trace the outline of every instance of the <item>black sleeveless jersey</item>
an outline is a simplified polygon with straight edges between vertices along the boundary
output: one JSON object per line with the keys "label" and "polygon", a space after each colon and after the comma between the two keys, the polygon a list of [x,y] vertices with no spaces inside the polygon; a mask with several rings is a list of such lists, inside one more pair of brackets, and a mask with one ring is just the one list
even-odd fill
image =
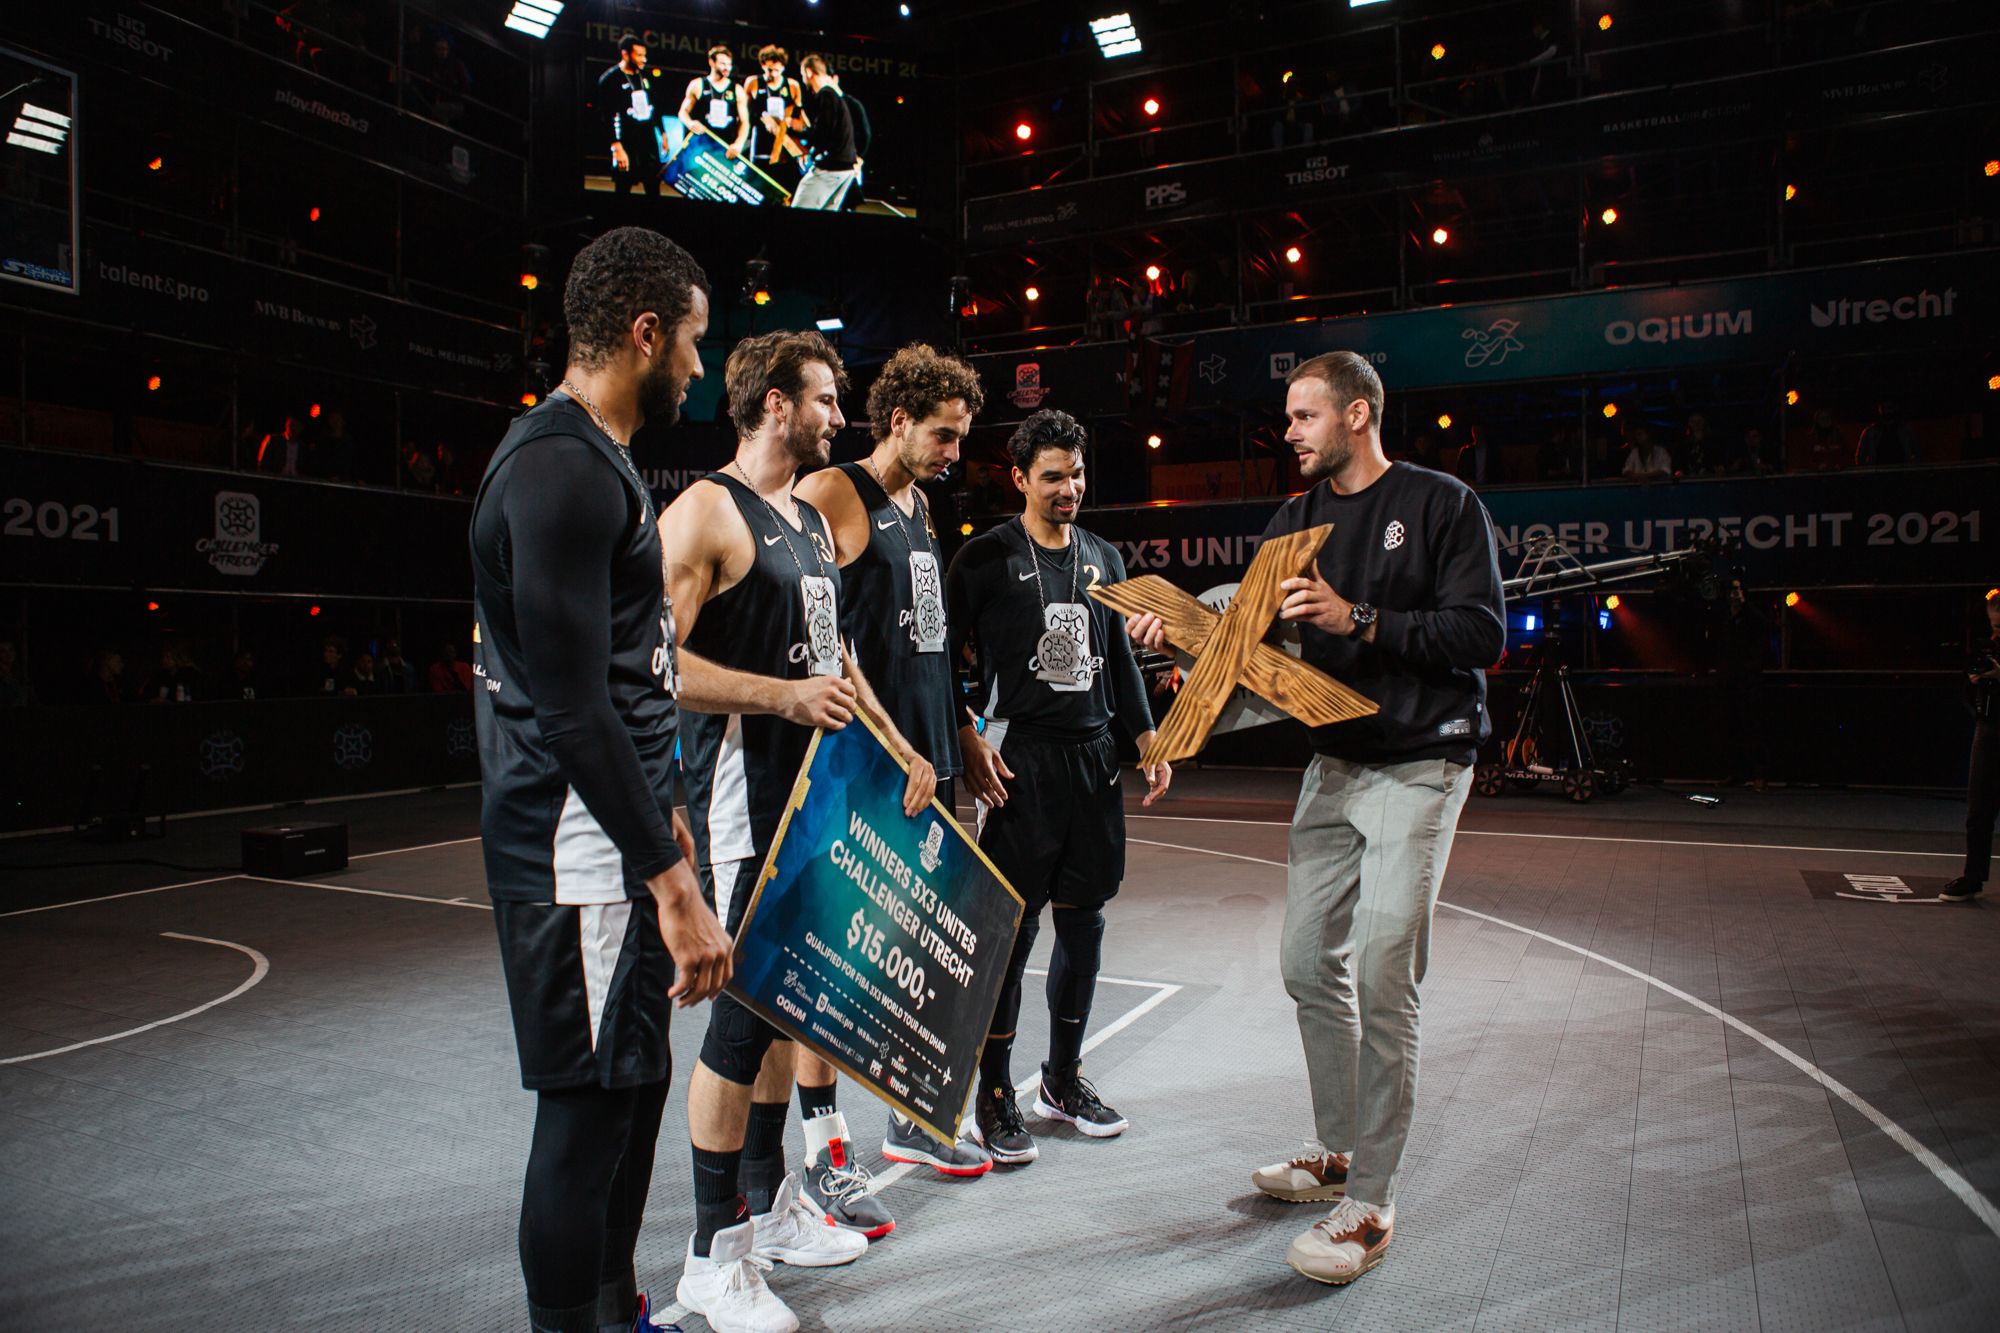
{"label": "black sleeveless jersey", "polygon": [[866,509],[870,529],[866,548],[843,570],[842,631],[884,708],[909,743],[932,763],[941,779],[962,771],[956,736],[954,684],[948,649],[941,556],[922,493],[917,490],[917,514],[905,517],[863,463],[841,464]]}
{"label": "black sleeveless jersey", "polygon": [[726,145],[734,142],[741,124],[738,114],[735,82],[727,80],[718,86],[704,74],[699,82],[693,111],[694,119],[709,129]]}
{"label": "black sleeveless jersey", "polygon": [[671,834],[678,681],[671,607],[665,591],[662,549],[649,493],[617,446],[568,398],[553,397],[515,421],[486,470],[473,511],[470,535],[474,583],[474,710],[483,781],[482,834],[490,890],[496,899],[574,904],[604,903],[645,896],[644,880],[681,860]]}
{"label": "black sleeveless jersey", "polygon": [[[757,551],[751,569],[740,582],[708,600],[683,645],[687,650],[721,666],[768,677],[791,679],[841,674],[839,613],[841,577],[826,522],[807,502],[797,501],[804,531],[792,529],[760,496],[735,478],[715,471],[704,480],[725,487],[749,528]],[[682,718],[682,764],[692,832],[700,861],[706,865],[764,855],[769,850],[813,731],[769,714],[705,714],[688,710]]]}
{"label": "black sleeveless jersey", "polygon": [[768,116],[781,125],[792,115],[801,100],[799,85],[787,75],[774,86],[760,73],[745,81],[744,88],[746,93],[753,140],[761,145],[758,150],[760,156],[766,154],[777,137],[762,125],[762,118]]}

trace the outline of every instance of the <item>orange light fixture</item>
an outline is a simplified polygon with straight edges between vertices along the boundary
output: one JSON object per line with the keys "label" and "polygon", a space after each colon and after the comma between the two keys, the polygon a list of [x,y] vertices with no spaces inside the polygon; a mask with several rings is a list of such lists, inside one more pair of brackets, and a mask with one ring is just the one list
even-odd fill
{"label": "orange light fixture", "polygon": [[318,605],[311,605],[309,608],[309,616],[316,617],[321,614],[321,607]]}
{"label": "orange light fixture", "polygon": [[1453,420],[1449,414],[1441,414],[1437,419],[1437,424],[1440,429],[1447,430],[1451,427]]}
{"label": "orange light fixture", "polygon": [[959,531],[962,536],[971,536],[974,530],[974,525],[969,521],[961,524]]}
{"label": "orange light fixture", "polygon": [[1450,234],[1445,227],[1437,227],[1431,234],[1431,239],[1436,246],[1443,246],[1449,242]]}
{"label": "orange light fixture", "polygon": [[162,170],[164,164],[163,157],[156,156],[148,162],[148,169],[155,172]]}
{"label": "orange light fixture", "polygon": [[1791,389],[1786,392],[1785,399],[1788,406],[1797,406],[1800,400],[1800,393],[1795,389]]}
{"label": "orange light fixture", "polygon": [[1039,301],[1041,294],[1039,288],[1031,285],[1025,289],[1024,294],[1025,299],[1030,302],[1035,302]]}
{"label": "orange light fixture", "polygon": [[308,413],[309,418],[316,419],[320,417],[322,410],[322,405],[318,403],[313,403],[309,406]]}
{"label": "orange light fixture", "polygon": [[539,276],[530,272],[525,272],[520,275],[519,283],[522,288],[529,291],[537,290],[539,286]]}
{"label": "orange light fixture", "polygon": [[160,375],[155,374],[148,377],[146,384],[147,391],[158,391],[162,386],[163,380]]}
{"label": "orange light fixture", "polygon": [[1789,608],[1793,608],[1800,604],[1801,598],[1799,592],[1793,591],[1787,593],[1784,599],[1785,606]]}
{"label": "orange light fixture", "polygon": [[539,399],[538,395],[531,391],[524,391],[520,396],[519,400],[522,405],[528,407],[533,407],[538,403]]}
{"label": "orange light fixture", "polygon": [[1992,601],[2000,598],[2000,587],[1995,587],[1988,590],[1985,595],[1985,600]]}
{"label": "orange light fixture", "polygon": [[1614,22],[1612,14],[1606,13],[1600,15],[1597,21],[1597,25],[1600,31],[1608,31],[1613,25]]}
{"label": "orange light fixture", "polygon": [[1622,600],[1618,594],[1610,594],[1605,601],[1605,609],[1615,611],[1622,605]]}
{"label": "orange light fixture", "polygon": [[1984,175],[1990,178],[2000,176],[2000,159],[1988,159],[1983,166]]}
{"label": "orange light fixture", "polygon": [[1988,377],[1987,386],[1989,390],[2000,391],[2000,375],[1994,375]]}
{"label": "orange light fixture", "polygon": [[1433,60],[1441,60],[1446,53],[1446,47],[1441,43],[1436,43],[1430,50],[1430,54]]}
{"label": "orange light fixture", "polygon": [[1784,190],[1784,199],[1788,202],[1795,200],[1798,194],[1798,187],[1793,183],[1787,183]]}
{"label": "orange light fixture", "polygon": [[1295,71],[1288,69],[1282,72],[1281,79],[1281,84],[1289,84],[1293,78]]}
{"label": "orange light fixture", "polygon": [[1017,123],[1014,129],[1015,137],[1021,142],[1025,143],[1032,139],[1033,133],[1033,128],[1026,120]]}
{"label": "orange light fixture", "polygon": [[1149,117],[1157,116],[1161,109],[1161,104],[1156,97],[1147,97],[1142,105],[1143,112]]}
{"label": "orange light fixture", "polygon": [[1615,224],[1619,218],[1619,213],[1615,207],[1607,207],[1602,212],[1600,216],[1602,223],[1607,226]]}
{"label": "orange light fixture", "polygon": [[1602,415],[1607,419],[1611,419],[1616,417],[1619,410],[1616,403],[1606,403],[1602,410]]}
{"label": "orange light fixture", "polygon": [[1301,248],[1295,245],[1287,248],[1284,253],[1285,260],[1291,264],[1299,264],[1303,256]]}
{"label": "orange light fixture", "polygon": [[161,604],[156,601],[148,601],[145,609],[149,612],[158,612],[161,608]]}
{"label": "orange light fixture", "polygon": [[1157,450],[1163,445],[1163,438],[1158,434],[1150,434],[1146,439],[1147,448]]}
{"label": "orange light fixture", "polygon": [[759,288],[752,295],[752,303],[760,307],[770,304],[772,298],[771,294],[767,289]]}
{"label": "orange light fixture", "polygon": [[308,214],[309,221],[316,223],[321,219],[321,209],[316,205],[310,208]]}

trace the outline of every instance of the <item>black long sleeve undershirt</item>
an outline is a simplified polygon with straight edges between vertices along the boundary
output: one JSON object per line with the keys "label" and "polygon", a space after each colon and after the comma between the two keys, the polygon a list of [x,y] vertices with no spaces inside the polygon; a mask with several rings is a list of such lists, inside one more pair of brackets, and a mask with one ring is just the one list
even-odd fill
{"label": "black long sleeve undershirt", "polygon": [[642,765],[630,731],[614,706],[607,684],[612,674],[612,565],[639,516],[632,495],[602,455],[580,440],[549,438],[523,450],[511,463],[494,500],[504,529],[505,561],[512,592],[513,634],[527,676],[520,683],[531,703],[537,729],[562,774],[641,880],[662,873],[683,859],[668,819]]}

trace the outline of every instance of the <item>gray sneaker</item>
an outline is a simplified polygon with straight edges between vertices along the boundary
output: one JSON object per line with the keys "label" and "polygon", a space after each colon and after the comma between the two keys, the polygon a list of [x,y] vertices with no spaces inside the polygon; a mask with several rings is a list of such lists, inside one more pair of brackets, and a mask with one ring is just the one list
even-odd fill
{"label": "gray sneaker", "polygon": [[891,1113],[881,1153],[888,1161],[929,1166],[949,1177],[975,1177],[990,1172],[993,1158],[980,1146],[962,1140],[946,1143],[900,1115]]}
{"label": "gray sneaker", "polygon": [[811,1160],[803,1176],[803,1201],[827,1223],[876,1239],[894,1230],[896,1221],[877,1196],[870,1192],[871,1173],[850,1158],[848,1142],[843,1138],[834,1139]]}

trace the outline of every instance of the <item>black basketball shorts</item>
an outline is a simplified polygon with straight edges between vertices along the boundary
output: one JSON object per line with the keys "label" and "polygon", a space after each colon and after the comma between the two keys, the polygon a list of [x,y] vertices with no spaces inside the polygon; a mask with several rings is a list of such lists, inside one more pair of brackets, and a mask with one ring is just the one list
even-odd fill
{"label": "black basketball shorts", "polygon": [[977,842],[1021,896],[1031,916],[1051,902],[1085,910],[1100,908],[1118,893],[1125,869],[1125,821],[1116,742],[1107,730],[1086,741],[1057,741],[1010,732],[1002,737],[1001,757],[1015,776],[1006,782],[1007,802],[996,808],[979,805]]}
{"label": "black basketball shorts", "polygon": [[496,900],[493,905],[524,1087],[533,1090],[634,1087],[667,1080],[671,1071],[669,1032],[674,965],[661,936],[656,902],[649,896],[614,903],[582,906]]}

